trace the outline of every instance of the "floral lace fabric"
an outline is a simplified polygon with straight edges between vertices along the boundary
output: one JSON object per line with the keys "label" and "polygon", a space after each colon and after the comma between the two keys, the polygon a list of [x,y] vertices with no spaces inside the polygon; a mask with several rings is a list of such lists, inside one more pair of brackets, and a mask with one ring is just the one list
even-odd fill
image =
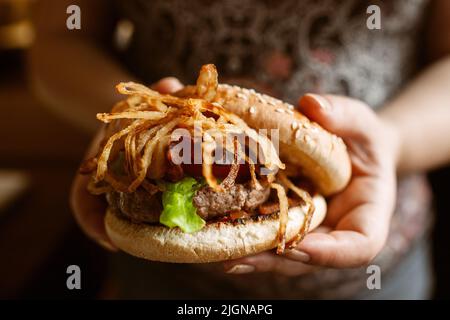
{"label": "floral lace fabric", "polygon": [[[322,92],[346,95],[362,100],[374,108],[382,107],[416,72],[420,42],[420,30],[426,11],[426,0],[367,1],[345,0],[246,0],[213,1],[209,0],[153,0],[116,1],[122,20],[133,24],[133,30],[127,46],[121,49],[120,54],[132,71],[149,83],[172,74],[187,83],[193,83],[201,64],[213,63],[217,65],[221,82],[228,82],[257,89],[294,103],[305,92]],[[331,269],[296,278],[288,278],[273,274],[251,275],[243,277],[224,277],[222,271],[206,273],[206,279],[241,296],[256,297],[314,298],[318,297],[337,298],[350,296],[365,286],[366,274],[363,269],[336,270]],[[423,233],[429,223],[430,197],[426,183],[422,177],[410,177],[399,182],[398,204],[393,219],[388,243],[375,262],[385,270],[395,265]],[[369,30],[366,26],[367,6],[377,4],[381,9],[381,30]],[[215,269],[213,265],[205,265],[198,268]]]}

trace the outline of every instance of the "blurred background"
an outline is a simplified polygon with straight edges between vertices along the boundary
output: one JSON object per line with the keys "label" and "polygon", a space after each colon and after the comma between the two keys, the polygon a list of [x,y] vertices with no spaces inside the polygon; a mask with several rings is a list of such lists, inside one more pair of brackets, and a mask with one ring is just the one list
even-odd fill
{"label": "blurred background", "polygon": [[[33,45],[36,26],[33,22],[33,13],[38,1],[26,0],[0,0],[0,134],[1,138],[0,151],[0,251],[2,255],[0,266],[0,298],[110,298],[115,296],[114,280],[108,276],[107,253],[95,245],[82,234],[72,217],[68,203],[70,184],[85,149],[91,137],[86,132],[62,119],[35,99],[29,85],[27,66],[27,50]],[[434,231],[434,265],[437,279],[435,293],[436,298],[450,297],[450,252],[447,247],[450,242],[450,196],[450,169],[443,169],[428,176],[435,190],[436,224]],[[66,287],[66,268],[71,264],[78,264],[83,271],[82,290],[69,291]]]}
{"label": "blurred background", "polygon": [[[44,298],[48,297],[67,298],[75,297],[96,298],[107,297],[111,291],[107,286],[106,276],[105,251],[97,247],[80,232],[70,212],[68,201],[68,195],[71,181],[86,147],[90,139],[89,135],[57,117],[36,101],[28,85],[26,60],[27,50],[33,43],[35,32],[32,21],[33,7],[37,5],[36,1],[22,0],[0,0],[0,103],[2,115],[0,117],[0,135],[2,139],[0,146],[0,251],[2,255],[0,266],[0,298]],[[66,268],[71,264],[78,264],[83,271],[82,284],[83,290],[68,291],[66,287]]]}

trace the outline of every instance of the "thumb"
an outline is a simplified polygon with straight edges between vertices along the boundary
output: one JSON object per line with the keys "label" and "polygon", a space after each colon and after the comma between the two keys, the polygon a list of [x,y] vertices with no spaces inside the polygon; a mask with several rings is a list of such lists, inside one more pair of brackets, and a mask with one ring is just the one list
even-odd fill
{"label": "thumb", "polygon": [[346,97],[333,95],[305,94],[299,101],[299,110],[305,114],[310,119],[316,122],[327,130],[344,138],[359,137],[364,136],[369,133],[376,122],[376,117],[373,111],[365,104],[361,101]]}
{"label": "thumb", "polygon": [[157,91],[163,94],[167,94],[175,92],[183,88],[183,85],[177,78],[173,77],[165,77],[167,78],[163,78],[151,86],[152,89]]}

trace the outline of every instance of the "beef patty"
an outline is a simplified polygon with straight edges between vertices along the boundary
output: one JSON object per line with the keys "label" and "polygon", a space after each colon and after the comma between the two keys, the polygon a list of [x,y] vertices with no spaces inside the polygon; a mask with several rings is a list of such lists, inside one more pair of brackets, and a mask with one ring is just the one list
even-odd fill
{"label": "beef patty", "polygon": [[193,199],[193,203],[197,208],[197,214],[201,216],[203,219],[208,220],[226,215],[228,212],[238,210],[251,211],[267,200],[270,194],[270,188],[266,187],[260,190],[254,189],[248,184],[235,184],[230,189],[223,192],[216,192],[209,187],[204,187],[197,191]]}
{"label": "beef patty", "polygon": [[145,189],[138,189],[132,193],[125,193],[113,191],[107,194],[107,201],[111,207],[120,212],[131,220],[137,222],[158,223],[162,208],[161,194],[150,195]]}
{"label": "beef patty", "polygon": [[[242,210],[249,212],[255,209],[261,204],[267,201],[270,194],[270,187],[264,187],[260,190],[254,189],[248,184],[236,184],[228,190],[223,192],[216,192],[208,186],[203,187],[197,191],[193,198],[193,203],[197,210],[197,214],[205,220],[210,220],[224,216],[231,211]],[[158,223],[162,207],[161,193],[151,195],[146,191],[141,188],[132,193],[110,192],[107,196],[107,200],[110,206],[119,211],[133,221],[137,222]]]}

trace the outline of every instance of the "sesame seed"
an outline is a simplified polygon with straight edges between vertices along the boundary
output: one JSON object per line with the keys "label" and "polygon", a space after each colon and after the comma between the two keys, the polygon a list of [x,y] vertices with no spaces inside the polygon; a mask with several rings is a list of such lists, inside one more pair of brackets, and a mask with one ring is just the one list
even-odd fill
{"label": "sesame seed", "polygon": [[249,89],[249,91],[250,93],[255,94],[256,93],[254,89]]}
{"label": "sesame seed", "polygon": [[285,104],[288,109],[290,110],[294,110],[294,106],[290,104]]}
{"label": "sesame seed", "polygon": [[276,105],[274,101],[270,100],[266,102],[269,103],[267,104],[274,106]]}
{"label": "sesame seed", "polygon": [[267,102],[263,97],[262,95],[258,94],[257,96],[257,100],[261,103],[267,103]]}
{"label": "sesame seed", "polygon": [[300,139],[301,135],[301,130],[297,129],[295,133],[295,139],[298,139],[296,140]]}
{"label": "sesame seed", "polygon": [[298,123],[294,121],[295,122],[292,122],[291,126],[292,130],[296,130],[298,127]]}
{"label": "sesame seed", "polygon": [[217,102],[212,102],[212,105],[218,107],[223,107]]}
{"label": "sesame seed", "polygon": [[236,95],[237,97],[242,99],[246,99],[246,97],[242,92],[238,92]]}
{"label": "sesame seed", "polygon": [[303,138],[304,142],[309,145],[314,145],[314,143],[311,137],[307,135],[306,134]]}
{"label": "sesame seed", "polygon": [[275,111],[279,113],[284,113],[285,111],[285,109],[279,108],[275,109]]}
{"label": "sesame seed", "polygon": [[251,106],[248,111],[249,111],[250,114],[254,114],[256,110],[254,106]]}
{"label": "sesame seed", "polygon": [[337,143],[343,143],[343,142],[342,138],[339,137],[335,135],[334,134],[332,139],[335,140],[332,142]]}
{"label": "sesame seed", "polygon": [[288,115],[293,115],[294,113],[292,110],[288,109],[284,110],[286,111],[286,113],[290,114]]}

